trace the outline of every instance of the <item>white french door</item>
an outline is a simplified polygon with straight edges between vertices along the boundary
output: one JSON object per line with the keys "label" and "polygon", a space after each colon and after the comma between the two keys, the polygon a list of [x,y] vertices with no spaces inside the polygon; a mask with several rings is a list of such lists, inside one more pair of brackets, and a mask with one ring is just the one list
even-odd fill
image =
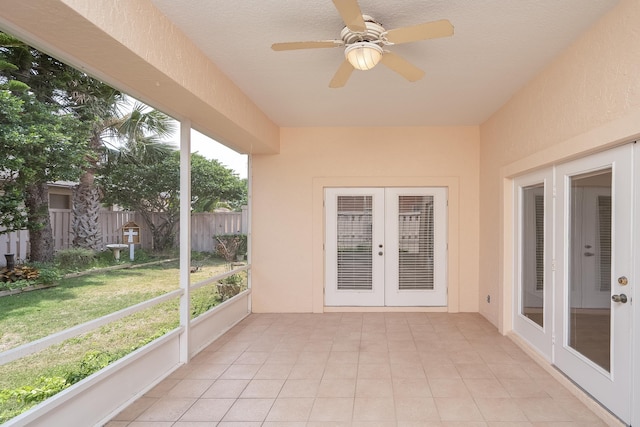
{"label": "white french door", "polygon": [[626,423],[630,423],[632,396],[632,333],[633,329],[632,282],[628,279],[633,272],[632,212],[633,208],[633,143],[514,179],[516,239],[514,306],[514,330],[537,349],[570,378]]}
{"label": "white french door", "polygon": [[384,251],[388,250],[384,247],[384,190],[379,188],[363,188],[341,189],[330,188],[325,190],[325,221],[326,227],[325,250],[325,304],[329,306],[384,306]]}
{"label": "white french door", "polygon": [[556,266],[555,313],[556,317],[554,363],[584,389],[625,422],[630,423],[631,403],[631,358],[632,322],[631,285],[626,279],[633,268],[632,263],[632,145],[624,146],[558,166],[556,172],[557,207],[556,214]]}
{"label": "white french door", "polygon": [[447,306],[446,267],[446,188],[325,188],[325,305],[330,306]]}
{"label": "white french door", "polygon": [[517,285],[514,294],[514,330],[536,348],[550,361],[552,360],[553,306],[552,268],[546,268],[547,260],[552,259],[553,245],[552,223],[553,205],[553,170],[548,169],[517,178],[514,187],[515,191],[514,198],[517,207],[515,220],[516,228],[516,245],[515,270],[517,274],[515,281]]}

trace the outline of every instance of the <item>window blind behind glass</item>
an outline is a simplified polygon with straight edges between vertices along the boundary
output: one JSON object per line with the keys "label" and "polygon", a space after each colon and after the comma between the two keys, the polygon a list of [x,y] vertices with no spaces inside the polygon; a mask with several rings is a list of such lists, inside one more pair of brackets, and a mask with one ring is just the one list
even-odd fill
{"label": "window blind behind glass", "polygon": [[399,214],[398,218],[399,236],[399,290],[434,290],[434,227],[433,196],[399,196]]}
{"label": "window blind behind glass", "polygon": [[372,290],[372,268],[372,196],[338,196],[337,221],[337,243],[338,247],[337,286],[338,290]]}

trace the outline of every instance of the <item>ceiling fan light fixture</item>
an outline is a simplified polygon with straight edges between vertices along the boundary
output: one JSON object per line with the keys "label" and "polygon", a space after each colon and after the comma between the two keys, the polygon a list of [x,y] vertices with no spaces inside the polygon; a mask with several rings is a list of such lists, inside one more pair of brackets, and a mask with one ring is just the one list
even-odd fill
{"label": "ceiling fan light fixture", "polygon": [[369,70],[375,67],[381,59],[383,54],[383,49],[375,43],[366,41],[364,42],[359,42],[351,44],[345,48],[345,56],[348,61],[355,69],[364,71]]}

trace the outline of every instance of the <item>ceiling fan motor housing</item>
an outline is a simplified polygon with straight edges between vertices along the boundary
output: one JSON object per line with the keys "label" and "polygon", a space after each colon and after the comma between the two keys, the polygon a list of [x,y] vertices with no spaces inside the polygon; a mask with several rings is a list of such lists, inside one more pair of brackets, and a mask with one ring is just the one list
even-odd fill
{"label": "ceiling fan motor housing", "polygon": [[347,27],[344,27],[340,35],[345,44],[348,45],[359,42],[367,41],[377,43],[383,43],[381,37],[386,31],[383,26],[368,15],[362,15],[365,22],[366,30],[365,32],[354,32]]}

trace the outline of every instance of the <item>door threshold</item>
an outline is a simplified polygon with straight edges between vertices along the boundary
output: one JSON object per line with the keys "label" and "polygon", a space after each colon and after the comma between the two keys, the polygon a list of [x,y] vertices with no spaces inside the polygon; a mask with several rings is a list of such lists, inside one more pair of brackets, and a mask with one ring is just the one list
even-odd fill
{"label": "door threshold", "polygon": [[448,307],[407,306],[382,307],[380,306],[369,307],[359,306],[324,306],[323,311],[327,313],[340,312],[449,312]]}

